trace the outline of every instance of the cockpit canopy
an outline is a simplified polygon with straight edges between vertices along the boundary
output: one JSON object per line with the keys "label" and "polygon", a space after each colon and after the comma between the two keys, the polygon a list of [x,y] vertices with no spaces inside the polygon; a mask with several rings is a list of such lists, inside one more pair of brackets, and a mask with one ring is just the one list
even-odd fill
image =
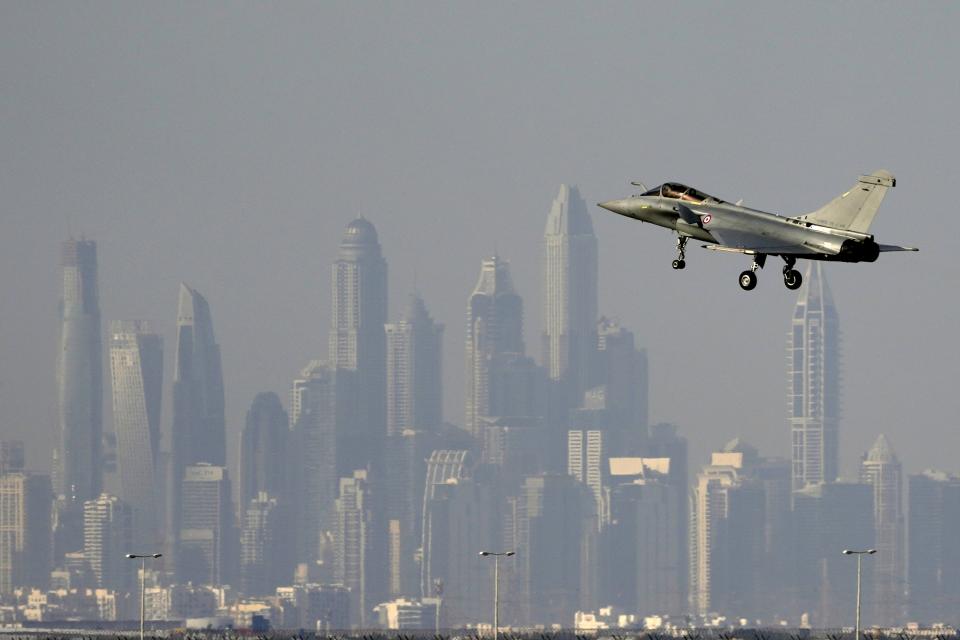
{"label": "cockpit canopy", "polygon": [[665,183],[642,194],[642,196],[659,196],[665,198],[675,199],[697,203],[709,202],[714,203],[724,202],[719,199],[687,186],[679,183]]}

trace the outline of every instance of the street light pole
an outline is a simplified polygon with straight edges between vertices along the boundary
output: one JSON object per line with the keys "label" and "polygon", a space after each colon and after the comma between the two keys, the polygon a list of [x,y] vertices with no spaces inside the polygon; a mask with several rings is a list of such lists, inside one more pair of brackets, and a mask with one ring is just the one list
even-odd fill
{"label": "street light pole", "polygon": [[868,549],[866,550],[843,550],[843,555],[856,555],[857,559],[857,575],[856,598],[855,631],[854,640],[860,640],[860,626],[861,604],[861,557],[864,555],[871,555],[876,553],[876,549]]}
{"label": "street light pole", "polygon": [[480,551],[479,555],[485,557],[493,556],[495,561],[494,582],[494,607],[493,640],[498,640],[499,620],[499,557],[509,557],[515,555],[515,551],[498,552]]}
{"label": "street light pole", "polygon": [[140,640],[144,640],[145,599],[145,560],[148,558],[156,559],[162,557],[161,553],[149,554],[138,554],[128,553],[125,558],[132,559],[141,559],[140,586]]}

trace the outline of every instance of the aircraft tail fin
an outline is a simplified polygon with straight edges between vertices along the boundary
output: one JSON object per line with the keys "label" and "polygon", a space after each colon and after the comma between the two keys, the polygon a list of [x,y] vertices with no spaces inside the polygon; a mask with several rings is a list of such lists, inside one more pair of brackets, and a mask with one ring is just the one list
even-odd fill
{"label": "aircraft tail fin", "polygon": [[869,228],[888,189],[896,186],[896,178],[887,170],[879,170],[867,175],[861,176],[856,184],[849,190],[814,212],[801,216],[801,219],[814,223],[835,228],[866,233]]}

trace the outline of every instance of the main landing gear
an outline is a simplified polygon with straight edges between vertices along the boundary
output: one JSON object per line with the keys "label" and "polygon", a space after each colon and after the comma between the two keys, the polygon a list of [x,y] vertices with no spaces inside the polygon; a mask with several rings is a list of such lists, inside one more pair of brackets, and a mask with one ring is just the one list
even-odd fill
{"label": "main landing gear", "polygon": [[785,264],[783,268],[783,277],[785,286],[791,290],[797,290],[802,284],[802,277],[799,271],[795,270],[794,267],[796,259],[791,256],[784,256]]}
{"label": "main landing gear", "polygon": [[[764,266],[766,255],[762,254],[755,255],[751,269],[744,271],[740,274],[739,281],[741,288],[748,291],[755,288],[758,280],[756,271]],[[787,288],[791,290],[797,290],[802,284],[802,277],[799,271],[793,269],[797,259],[791,256],[783,256],[785,263],[782,271],[784,283]]]}
{"label": "main landing gear", "polygon": [[685,236],[678,236],[677,243],[678,258],[672,261],[672,268],[677,270],[685,268],[685,248],[688,238]]}

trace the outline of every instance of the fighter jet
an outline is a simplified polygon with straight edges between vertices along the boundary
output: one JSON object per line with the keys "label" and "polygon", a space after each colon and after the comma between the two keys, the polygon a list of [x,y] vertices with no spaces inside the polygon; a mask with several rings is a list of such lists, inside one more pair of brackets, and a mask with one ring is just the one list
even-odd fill
{"label": "fighter jet", "polygon": [[679,183],[666,183],[649,190],[639,182],[630,183],[644,189],[643,193],[628,198],[598,203],[600,207],[624,216],[670,229],[677,233],[677,257],[672,264],[674,269],[684,269],[686,245],[689,239],[706,242],[703,247],[711,250],[744,254],[753,257],[752,267],[740,273],[739,284],[743,290],[753,290],[757,283],[757,270],[763,267],[768,256],[779,256],[784,260],[783,281],[788,290],[798,289],[802,283],[801,273],[794,268],[798,258],[847,262],[874,262],[883,251],[918,251],[914,248],[876,243],[869,228],[888,189],[895,187],[896,179],[889,171],[879,170],[861,177],[853,187],[816,211],[799,216],[787,217],[742,206],[742,202],[730,203]]}

